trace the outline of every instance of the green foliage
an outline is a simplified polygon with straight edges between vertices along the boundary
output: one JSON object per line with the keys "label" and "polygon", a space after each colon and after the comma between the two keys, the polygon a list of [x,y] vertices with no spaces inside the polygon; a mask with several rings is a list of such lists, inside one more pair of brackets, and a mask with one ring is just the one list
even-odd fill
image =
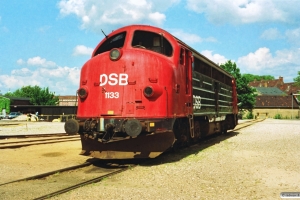
{"label": "green foliage", "polygon": [[247,74],[243,74],[243,75],[249,83],[250,82],[251,82],[255,80],[257,81],[266,80],[275,80],[274,76],[268,75],[261,75],[263,76],[257,75]]}
{"label": "green foliage", "polygon": [[5,109],[7,113],[10,113],[10,99],[9,99],[5,97],[0,96],[0,114],[2,114],[2,110]]}
{"label": "green foliage", "polygon": [[300,86],[300,71],[298,71],[298,76],[295,78],[294,79],[295,82],[294,85],[299,86]]}
{"label": "green foliage", "polygon": [[254,117],[252,110],[248,112],[246,116],[246,119],[253,119]]}
{"label": "green foliage", "polygon": [[282,119],[282,115],[280,114],[276,114],[274,117],[274,119]]}
{"label": "green foliage", "polygon": [[10,97],[25,97],[30,98],[30,102],[34,105],[56,105],[56,101],[57,103],[59,99],[58,98],[55,94],[49,91],[48,87],[43,89],[38,86],[26,86],[19,89],[18,89],[14,92],[6,93],[5,96]]}
{"label": "green foliage", "polygon": [[223,64],[219,66],[228,72],[236,79],[237,91],[237,95],[239,106],[239,110],[247,110],[252,111],[252,110],[254,107],[256,100],[255,89],[248,86],[249,82],[248,80],[247,82],[247,78],[240,73],[240,69],[236,66],[236,63],[230,61],[230,60]]}
{"label": "green foliage", "polygon": [[[295,96],[298,100],[299,102],[300,100],[300,95],[295,95]],[[299,92],[296,94],[300,94],[300,92]]]}

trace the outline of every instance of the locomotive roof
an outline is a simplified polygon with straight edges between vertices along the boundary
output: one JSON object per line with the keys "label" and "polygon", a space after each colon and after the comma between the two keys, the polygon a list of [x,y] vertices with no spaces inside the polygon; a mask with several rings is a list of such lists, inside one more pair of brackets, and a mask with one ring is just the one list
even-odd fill
{"label": "locomotive roof", "polygon": [[194,57],[196,57],[202,61],[212,66],[223,73],[228,75],[229,76],[233,78],[233,76],[228,72],[222,68],[214,62],[209,59],[203,55],[201,54],[197,51],[182,41],[174,36],[173,36],[181,45],[185,46],[193,52]]}
{"label": "locomotive roof", "polygon": [[167,31],[158,27],[153,26],[149,25],[142,25],[134,24],[136,25],[131,25],[125,26],[114,31],[120,31],[128,29],[142,29],[140,28],[147,30],[145,29],[150,29],[163,31],[163,32],[168,34],[172,37],[180,44],[192,51],[193,55],[202,61],[213,67],[219,71],[227,75],[228,76],[233,78],[233,76],[228,72],[212,61],[185,43],[181,40],[176,37]]}

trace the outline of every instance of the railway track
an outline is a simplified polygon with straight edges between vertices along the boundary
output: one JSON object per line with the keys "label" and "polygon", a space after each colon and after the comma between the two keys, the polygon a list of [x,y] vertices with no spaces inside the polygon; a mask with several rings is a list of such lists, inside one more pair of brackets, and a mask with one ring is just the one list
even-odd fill
{"label": "railway track", "polygon": [[[38,145],[54,143],[63,142],[75,141],[80,140],[80,139],[79,135],[73,135],[69,136],[65,134],[61,136],[58,136],[61,134],[55,134],[51,136],[51,134],[46,134],[48,135],[33,135],[21,136],[21,138],[20,140],[20,136],[13,135],[15,136],[8,136],[4,137],[7,139],[3,140],[0,140],[0,149],[13,148],[17,148],[34,145]],[[27,137],[26,138],[26,139],[23,138]]]}
{"label": "railway track", "polygon": [[35,198],[35,200],[39,200],[48,199],[48,198],[56,196],[73,190],[90,184],[96,183],[104,179],[114,175],[120,173],[129,169],[129,167],[127,167],[125,168],[116,170],[101,176],[95,178],[87,181],[82,182],[78,184],[74,185],[71,186],[54,192],[41,196],[37,198]]}
{"label": "railway track", "polygon": [[[0,194],[4,199],[12,197],[22,197],[22,199],[47,199],[67,192],[83,186],[91,184],[96,183],[104,179],[132,168],[136,164],[129,164],[107,163],[100,162],[96,160],[97,161],[88,162],[78,165],[45,173],[29,177],[0,184]],[[86,175],[83,180],[82,175]]]}
{"label": "railway track", "polygon": [[261,118],[263,119],[258,119],[246,121],[237,125],[235,129],[231,130],[232,131],[236,131],[246,127],[250,126],[254,124],[265,120],[265,118]]}

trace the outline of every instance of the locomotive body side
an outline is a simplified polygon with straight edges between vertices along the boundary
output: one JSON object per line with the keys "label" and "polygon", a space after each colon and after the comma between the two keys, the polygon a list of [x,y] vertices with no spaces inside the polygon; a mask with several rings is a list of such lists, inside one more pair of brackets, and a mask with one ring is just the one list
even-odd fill
{"label": "locomotive body side", "polygon": [[232,129],[237,125],[237,97],[236,92],[235,79],[229,74],[220,69],[218,66],[212,65],[204,58],[200,56],[195,54],[195,58],[193,70],[193,92],[194,104],[193,110],[196,126],[200,128],[200,134],[209,135],[218,132],[227,132],[227,130]]}
{"label": "locomotive body side", "polygon": [[[77,118],[67,121],[65,125],[66,132],[70,134],[80,133],[82,146],[82,154],[103,159],[152,158],[173,147],[185,145],[207,135],[220,131],[224,132],[234,127],[237,123],[235,115],[236,95],[234,85],[234,80],[204,57],[162,29],[150,26],[131,25],[117,30],[108,35],[95,49],[91,58],[82,68],[80,76],[80,84],[78,92],[78,103]],[[209,74],[202,71],[211,69]],[[219,74],[215,76],[217,70]]]}

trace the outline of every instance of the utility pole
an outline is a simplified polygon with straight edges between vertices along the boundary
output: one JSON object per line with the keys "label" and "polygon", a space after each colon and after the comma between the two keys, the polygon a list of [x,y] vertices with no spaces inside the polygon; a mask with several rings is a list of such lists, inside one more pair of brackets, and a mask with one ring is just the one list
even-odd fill
{"label": "utility pole", "polygon": [[[300,94],[293,94],[292,92],[292,120],[293,118],[293,102],[294,96],[299,96]],[[299,115],[299,117],[300,117],[300,116]]]}

